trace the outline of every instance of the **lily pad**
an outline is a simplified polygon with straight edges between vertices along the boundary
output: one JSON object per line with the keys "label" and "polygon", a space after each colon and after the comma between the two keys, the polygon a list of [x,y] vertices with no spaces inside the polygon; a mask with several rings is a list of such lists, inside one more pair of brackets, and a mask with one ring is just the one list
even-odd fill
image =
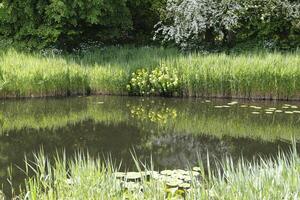
{"label": "lily pad", "polygon": [[129,181],[140,181],[142,177],[141,173],[135,172],[128,172],[125,177],[126,180]]}
{"label": "lily pad", "polygon": [[190,188],[191,186],[191,184],[187,183],[183,183],[178,185],[179,189],[181,189],[185,190]]}
{"label": "lily pad", "polygon": [[164,175],[171,176],[173,173],[173,171],[169,170],[165,170],[161,171],[161,174]]}
{"label": "lily pad", "polygon": [[179,185],[183,183],[183,181],[178,179],[171,179],[166,182],[166,186],[169,188],[174,188],[179,186]]}
{"label": "lily pad", "polygon": [[252,112],[252,114],[259,115],[261,113],[259,112]]}
{"label": "lily pad", "polygon": [[179,169],[172,171],[178,174],[184,175],[188,175],[189,172],[184,170]]}
{"label": "lily pad", "polygon": [[285,111],[285,114],[294,114],[294,112],[292,111]]}

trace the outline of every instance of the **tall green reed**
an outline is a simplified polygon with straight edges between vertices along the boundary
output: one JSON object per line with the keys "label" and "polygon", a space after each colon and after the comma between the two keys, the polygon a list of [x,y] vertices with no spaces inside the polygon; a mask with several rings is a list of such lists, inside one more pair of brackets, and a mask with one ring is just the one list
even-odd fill
{"label": "tall green reed", "polygon": [[133,47],[109,47],[104,49],[88,52],[82,55],[71,54],[67,55],[45,56],[34,53],[29,54],[10,50],[3,52],[0,61],[0,97],[52,96],[65,96],[79,94],[107,94],[128,95],[126,88],[132,77],[132,73],[140,69],[152,70],[163,66],[178,72],[180,81],[177,96],[190,96],[197,97],[201,96],[212,97],[279,99],[300,99],[300,56],[296,53],[256,53],[233,54],[227,55],[223,53],[206,55],[195,53],[183,54],[173,49],[166,49],[150,47],[137,48]]}

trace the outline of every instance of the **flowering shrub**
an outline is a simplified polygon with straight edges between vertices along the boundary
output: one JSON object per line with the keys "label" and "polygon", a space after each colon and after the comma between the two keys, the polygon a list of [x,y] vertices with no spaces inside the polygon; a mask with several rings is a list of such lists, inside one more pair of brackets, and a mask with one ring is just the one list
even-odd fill
{"label": "flowering shrub", "polygon": [[287,47],[299,46],[300,42],[300,1],[294,0],[203,0],[167,0],[165,11],[165,16],[155,27],[156,29],[154,39],[158,39],[164,42],[173,42],[184,50],[195,49],[202,49],[206,46],[214,46],[220,44],[226,44],[232,47],[236,42],[245,41],[255,38],[262,41],[269,40],[272,48],[275,43],[286,43]]}
{"label": "flowering shrub", "polygon": [[169,96],[176,95],[176,93],[178,93],[179,86],[179,82],[178,73],[176,70],[167,68],[169,67],[158,67],[151,71],[149,71],[145,69],[140,69],[133,73],[130,81],[128,85],[127,86],[129,93],[136,95],[140,95],[145,96],[154,95]]}
{"label": "flowering shrub", "polygon": [[234,31],[238,26],[239,13],[242,7],[237,2],[233,1],[201,0],[168,0],[166,8],[166,23],[161,21],[157,24],[154,39],[160,35],[164,36],[162,39],[164,42],[169,41],[173,41],[183,49],[195,48],[195,47],[204,42],[212,42],[217,39],[225,38],[230,31]]}

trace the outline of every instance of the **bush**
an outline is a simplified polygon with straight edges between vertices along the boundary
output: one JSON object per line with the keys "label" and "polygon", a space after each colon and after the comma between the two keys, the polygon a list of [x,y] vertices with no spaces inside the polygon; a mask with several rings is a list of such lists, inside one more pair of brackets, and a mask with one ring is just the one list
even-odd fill
{"label": "bush", "polygon": [[158,38],[164,42],[172,42],[184,49],[197,49],[205,47],[219,47],[220,45],[232,47],[238,42],[243,42],[255,39],[261,41],[268,47],[272,47],[295,48],[300,46],[300,5],[299,1],[285,0],[260,0],[262,1],[253,0],[168,0],[166,8],[166,18],[157,24],[154,39]]}
{"label": "bush", "polygon": [[24,46],[31,48],[43,48],[51,45],[55,45],[59,47],[71,49],[79,43],[85,40],[113,41],[126,36],[128,30],[132,29],[132,24],[130,12],[126,5],[126,0],[112,0],[108,1],[98,0],[92,0],[88,1],[82,0],[73,1],[63,0],[54,0],[50,1],[38,0],[25,0],[21,1],[15,0],[3,0],[1,11],[6,13],[0,19],[0,34],[5,37],[12,38],[16,41],[25,43]]}
{"label": "bush", "polygon": [[178,95],[177,93],[179,90],[179,82],[178,73],[175,69],[171,69],[167,67],[163,66],[161,67],[155,68],[155,69],[151,71],[144,69],[140,69],[133,73],[132,72],[132,77],[128,85],[127,84],[127,88],[130,94],[146,96],[153,95],[167,96]]}
{"label": "bush", "polygon": [[78,47],[82,43],[98,41],[108,44],[124,43],[130,41],[138,41],[137,37],[145,37],[152,38],[153,27],[159,20],[159,11],[163,4],[167,0],[149,0],[145,1],[137,0],[78,0],[74,1],[64,0],[53,0],[49,1],[41,0],[3,0],[0,4],[0,38],[13,39],[19,48],[25,47],[31,49],[42,49],[46,47],[50,47],[61,48],[71,50]]}

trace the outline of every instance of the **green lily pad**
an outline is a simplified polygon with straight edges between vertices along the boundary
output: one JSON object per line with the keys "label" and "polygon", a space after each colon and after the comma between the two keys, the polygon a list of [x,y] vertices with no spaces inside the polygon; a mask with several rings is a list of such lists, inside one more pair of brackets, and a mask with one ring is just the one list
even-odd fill
{"label": "green lily pad", "polygon": [[292,111],[285,111],[285,114],[294,114],[294,112]]}
{"label": "green lily pad", "polygon": [[182,183],[178,185],[179,189],[181,189],[185,190],[191,188],[191,184],[187,183]]}
{"label": "green lily pad", "polygon": [[169,170],[164,170],[160,172],[162,173],[160,174],[169,176],[173,174],[173,171]]}
{"label": "green lily pad", "polygon": [[141,173],[135,172],[128,172],[125,177],[126,180],[129,181],[140,181],[142,177]]}
{"label": "green lily pad", "polygon": [[251,114],[259,115],[261,113],[259,112],[252,112]]}
{"label": "green lily pad", "polygon": [[166,182],[166,186],[169,188],[174,188],[179,186],[179,185],[183,183],[183,181],[178,179],[171,179]]}

